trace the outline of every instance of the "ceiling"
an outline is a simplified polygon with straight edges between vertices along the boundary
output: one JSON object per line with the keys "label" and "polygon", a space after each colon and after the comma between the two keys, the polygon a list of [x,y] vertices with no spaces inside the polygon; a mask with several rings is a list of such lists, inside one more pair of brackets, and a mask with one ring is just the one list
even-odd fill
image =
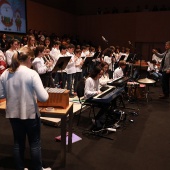
{"label": "ceiling", "polygon": [[151,11],[155,5],[157,6],[159,10],[164,6],[166,9],[170,10],[170,1],[168,0],[161,0],[163,1],[157,0],[112,0],[30,0],[32,1],[46,5],[60,10],[65,11],[72,14],[79,15],[92,15],[97,14],[98,9],[102,9],[100,10],[104,13],[112,13],[113,9],[115,9],[120,13],[124,12],[128,10],[132,12],[134,12],[138,9],[145,10],[146,7]]}

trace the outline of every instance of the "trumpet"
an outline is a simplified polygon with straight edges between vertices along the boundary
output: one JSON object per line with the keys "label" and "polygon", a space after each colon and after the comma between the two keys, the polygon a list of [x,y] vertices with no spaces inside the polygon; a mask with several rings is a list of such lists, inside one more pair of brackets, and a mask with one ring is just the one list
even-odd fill
{"label": "trumpet", "polygon": [[51,67],[52,66],[54,61],[53,60],[50,56],[43,56],[44,62],[45,60],[45,64],[47,67]]}

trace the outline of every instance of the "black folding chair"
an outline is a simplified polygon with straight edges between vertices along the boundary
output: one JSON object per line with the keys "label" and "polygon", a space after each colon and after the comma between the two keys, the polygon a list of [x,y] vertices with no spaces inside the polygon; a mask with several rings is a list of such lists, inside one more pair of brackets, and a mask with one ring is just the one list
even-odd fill
{"label": "black folding chair", "polygon": [[90,100],[85,100],[84,97],[85,79],[83,79],[79,81],[77,87],[77,94],[79,101],[81,105],[81,106],[78,116],[79,116],[78,118],[77,125],[79,125],[81,115],[83,111],[89,109],[89,118],[92,111],[93,113],[93,117],[95,121],[95,112],[94,108],[96,107],[96,104],[89,101]]}

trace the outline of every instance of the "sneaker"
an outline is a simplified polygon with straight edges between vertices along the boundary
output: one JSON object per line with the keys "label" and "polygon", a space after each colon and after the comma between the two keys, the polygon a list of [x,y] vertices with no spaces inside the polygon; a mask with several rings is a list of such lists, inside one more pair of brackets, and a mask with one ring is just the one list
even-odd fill
{"label": "sneaker", "polygon": [[42,168],[42,170],[53,170],[49,167],[47,168]]}

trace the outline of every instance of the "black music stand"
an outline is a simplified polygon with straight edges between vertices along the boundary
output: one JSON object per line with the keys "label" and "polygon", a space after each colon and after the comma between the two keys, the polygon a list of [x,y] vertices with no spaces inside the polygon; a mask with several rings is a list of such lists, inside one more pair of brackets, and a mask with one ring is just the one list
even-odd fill
{"label": "black music stand", "polygon": [[126,55],[121,55],[120,59],[119,60],[119,61],[124,60],[125,56]]}
{"label": "black music stand", "polygon": [[90,63],[92,62],[93,58],[94,57],[86,57],[84,63],[82,67],[82,69],[85,68],[87,68]]}
{"label": "black music stand", "polygon": [[71,58],[71,56],[62,56],[64,57],[60,57],[57,62],[53,70],[53,72],[54,72],[65,69],[67,65]]}

